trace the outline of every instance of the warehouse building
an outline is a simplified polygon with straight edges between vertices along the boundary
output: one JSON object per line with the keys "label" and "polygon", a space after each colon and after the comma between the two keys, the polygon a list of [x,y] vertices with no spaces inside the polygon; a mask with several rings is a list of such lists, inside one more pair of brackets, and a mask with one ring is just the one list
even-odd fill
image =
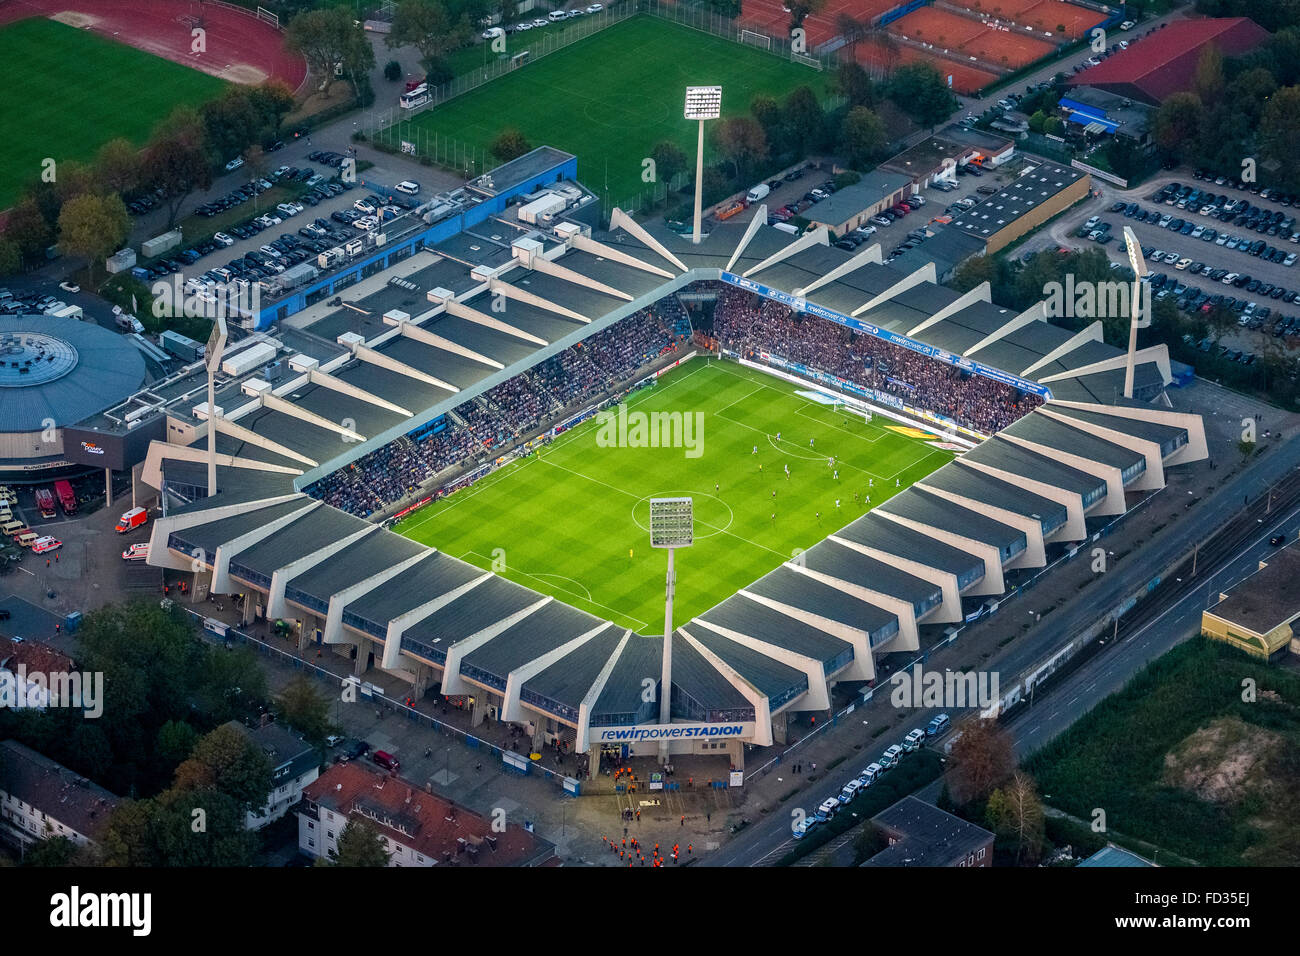
{"label": "warehouse building", "polygon": [[1230,644],[1253,656],[1272,661],[1283,657],[1287,651],[1300,654],[1300,638],[1295,635],[1294,625],[1300,614],[1300,552],[1292,545],[1277,552],[1260,562],[1257,570],[1225,592],[1220,593],[1216,602],[1203,612],[1201,630],[1203,636]]}

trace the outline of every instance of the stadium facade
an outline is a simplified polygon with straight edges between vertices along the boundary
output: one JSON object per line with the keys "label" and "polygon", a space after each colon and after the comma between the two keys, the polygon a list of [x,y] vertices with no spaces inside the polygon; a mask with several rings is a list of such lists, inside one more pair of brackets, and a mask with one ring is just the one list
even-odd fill
{"label": "stadium facade", "polygon": [[[1018,313],[991,302],[987,283],[963,295],[935,284],[933,263],[906,272],[883,263],[878,245],[850,253],[830,246],[825,229],[795,237],[767,226],[762,206],[748,221],[720,223],[699,245],[614,211],[608,229],[600,229],[590,195],[558,166],[521,178],[504,169],[494,180],[519,184],[502,192],[495,213],[351,286],[347,300],[318,301],[288,325],[239,343],[270,361],[227,363],[212,414],[201,396],[166,407],[166,439],[151,442],[141,477],[160,492],[162,515],[153,525],[148,562],[193,577],[192,595],[241,595],[244,623],[263,617],[297,622],[299,646],[351,657],[358,675],[375,666],[407,680],[415,697],[431,691],[471,702],[475,724],[488,717],[522,724],[538,744],[561,737],[576,750],[599,754],[655,754],[666,739],[672,752],[720,753],[743,768],[745,744],[780,744],[791,712],[826,710],[836,682],[874,680],[879,655],[919,649],[922,626],[958,624],[1005,593],[1009,573],[1046,565],[1049,551],[1079,545],[1132,497],[1164,486],[1166,469],[1207,457],[1201,418],[1158,401],[1173,380],[1163,345],[1138,353],[1136,401],[1121,399],[1124,353],[1102,342],[1100,322],[1076,334],[1047,323],[1042,305]],[[965,454],[673,632],[670,725],[662,725],[650,686],[659,682],[663,636],[638,635],[313,498],[304,489],[391,443],[449,422],[485,392],[668,296],[736,288],[788,305],[813,321],[831,322],[1040,398],[1043,404],[993,437],[970,434]],[[878,395],[850,395],[887,415],[960,436],[957,424]],[[764,356],[750,363],[794,375],[812,387],[849,394],[847,383]],[[205,435],[216,429],[217,488],[207,495]]]}

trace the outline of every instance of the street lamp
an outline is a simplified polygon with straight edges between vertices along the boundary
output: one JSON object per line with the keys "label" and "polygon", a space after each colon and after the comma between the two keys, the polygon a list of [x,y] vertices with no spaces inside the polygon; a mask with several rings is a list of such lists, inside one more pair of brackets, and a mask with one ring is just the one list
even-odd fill
{"label": "street lamp", "polygon": [[[674,553],[677,548],[690,547],[693,543],[693,501],[691,497],[650,498],[650,544],[652,548],[666,549],[668,553],[666,584],[666,598],[659,717],[660,725],[668,725],[671,721],[672,610],[675,587]],[[669,744],[666,738],[660,744],[660,763],[666,763],[669,755]],[[698,227],[698,201],[697,197],[697,231]]]}
{"label": "street lamp", "polygon": [[721,86],[691,86],[686,88],[684,114],[686,120],[695,120],[699,122],[698,133],[697,156],[692,243],[699,244],[701,239],[702,186],[704,142],[704,121],[719,119],[722,93]]}

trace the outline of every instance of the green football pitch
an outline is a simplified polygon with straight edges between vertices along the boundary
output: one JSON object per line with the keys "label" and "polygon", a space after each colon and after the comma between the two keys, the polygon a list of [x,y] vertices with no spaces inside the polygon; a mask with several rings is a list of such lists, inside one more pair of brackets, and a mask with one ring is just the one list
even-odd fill
{"label": "green football pitch", "polygon": [[30,18],[0,28],[0,59],[4,72],[4,108],[0,109],[0,210],[13,204],[25,183],[40,180],[46,158],[59,163],[70,160],[89,162],[106,141],[121,136],[141,146],[155,127],[178,104],[197,105],[220,94],[225,84],[222,80],[91,33],[43,18]]}
{"label": "green football pitch", "polygon": [[694,158],[698,125],[683,118],[684,91],[687,85],[722,85],[724,116],[747,113],[752,96],[766,93],[780,99],[799,86],[807,85],[824,98],[827,74],[750,47],[647,15],[621,22],[398,125],[385,135],[414,142],[422,149],[436,137],[454,139],[460,149],[486,150],[503,128],[518,128],[532,145],[550,145],[577,155],[579,180],[614,205],[629,200],[648,187],[642,179],[644,160],[658,141],[672,140]]}
{"label": "green football pitch", "polygon": [[951,454],[889,429],[887,418],[868,421],[811,399],[800,387],[732,363],[699,358],[663,376],[656,386],[639,391],[628,399],[628,412],[700,414],[700,455],[688,458],[688,448],[608,447],[598,419],[589,420],[532,456],[509,464],[477,483],[413,514],[393,530],[640,633],[656,633],[662,629],[666,554],[648,546],[648,500],[652,497],[692,496],[695,510],[695,544],[676,553],[677,586],[673,623],[678,626],[711,607],[950,460]]}

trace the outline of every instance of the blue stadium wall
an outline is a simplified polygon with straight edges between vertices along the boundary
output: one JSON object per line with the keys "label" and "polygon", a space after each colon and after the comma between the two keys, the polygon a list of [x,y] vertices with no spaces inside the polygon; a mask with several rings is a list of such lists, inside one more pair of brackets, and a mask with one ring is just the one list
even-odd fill
{"label": "blue stadium wall", "polygon": [[560,179],[577,180],[577,159],[571,157],[563,161],[460,214],[439,222],[422,231],[385,247],[381,251],[350,264],[347,268],[301,288],[260,311],[256,329],[261,330],[306,308],[310,297],[313,302],[333,295],[336,288],[341,290],[358,282],[363,276],[384,270],[427,246],[435,245],[504,211],[513,197],[531,193],[541,186],[551,184]]}

